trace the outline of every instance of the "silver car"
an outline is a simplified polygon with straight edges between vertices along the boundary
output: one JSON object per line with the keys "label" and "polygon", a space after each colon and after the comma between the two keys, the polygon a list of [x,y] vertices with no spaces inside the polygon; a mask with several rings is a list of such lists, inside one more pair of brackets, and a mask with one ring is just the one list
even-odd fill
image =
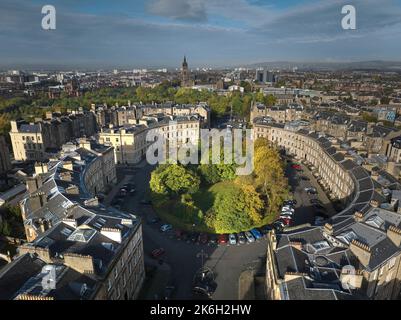
{"label": "silver car", "polygon": [[238,244],[237,243],[237,240],[235,235],[233,234],[229,234],[229,244],[234,245]]}
{"label": "silver car", "polygon": [[249,243],[253,243],[255,240],[254,236],[248,231],[246,233],[245,231],[245,236],[247,239]]}

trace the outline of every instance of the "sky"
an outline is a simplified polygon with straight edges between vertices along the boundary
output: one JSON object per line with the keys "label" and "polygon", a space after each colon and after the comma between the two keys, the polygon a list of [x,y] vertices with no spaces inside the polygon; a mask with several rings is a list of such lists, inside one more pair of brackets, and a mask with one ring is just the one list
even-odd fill
{"label": "sky", "polygon": [[[0,0],[0,66],[70,66],[82,68],[103,67],[179,67],[183,57],[187,56],[190,67],[211,67],[238,66],[261,62],[279,61],[322,62],[384,60],[401,61],[401,0],[253,0],[45,0]],[[340,26],[343,15],[340,11],[345,4],[352,4],[356,10],[356,30],[345,30]],[[56,8],[56,30],[42,30],[42,6],[49,4]]]}

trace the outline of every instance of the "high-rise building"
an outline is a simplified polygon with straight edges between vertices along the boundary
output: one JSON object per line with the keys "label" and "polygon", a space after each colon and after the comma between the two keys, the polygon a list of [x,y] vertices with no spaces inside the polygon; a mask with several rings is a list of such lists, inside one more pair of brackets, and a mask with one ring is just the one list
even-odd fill
{"label": "high-rise building", "polygon": [[269,83],[273,83],[277,82],[278,76],[271,71],[264,69],[261,70],[256,70],[255,80],[259,82],[264,83],[268,82]]}

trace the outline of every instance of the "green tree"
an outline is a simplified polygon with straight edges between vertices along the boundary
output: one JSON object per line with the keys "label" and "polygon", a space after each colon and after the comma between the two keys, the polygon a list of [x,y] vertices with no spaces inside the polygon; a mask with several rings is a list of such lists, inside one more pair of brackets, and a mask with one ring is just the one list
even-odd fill
{"label": "green tree", "polygon": [[207,214],[205,219],[207,225],[218,233],[227,233],[238,232],[250,229],[261,221],[262,215],[263,203],[255,189],[250,185],[243,185],[243,186],[233,183],[226,191],[217,194],[212,209]]}
{"label": "green tree", "polygon": [[152,191],[158,194],[167,194],[171,196],[186,193],[194,193],[199,190],[200,180],[199,176],[191,170],[179,164],[167,164],[160,166],[155,170],[151,173],[150,187]]}

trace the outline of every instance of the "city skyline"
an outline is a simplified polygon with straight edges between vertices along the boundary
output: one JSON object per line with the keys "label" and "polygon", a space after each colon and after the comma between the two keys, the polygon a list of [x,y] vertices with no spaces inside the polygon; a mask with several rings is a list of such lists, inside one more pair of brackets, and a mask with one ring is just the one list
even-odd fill
{"label": "city skyline", "polygon": [[190,67],[224,67],[270,61],[341,62],[376,60],[399,60],[397,53],[401,48],[398,40],[401,29],[401,6],[399,0],[384,0],[378,8],[374,0],[352,2],[356,9],[356,30],[342,30],[341,25],[341,9],[347,2],[339,0],[328,3],[321,1],[248,1],[244,0],[226,1],[178,0],[120,1],[118,7],[102,0],[93,5],[92,1],[69,1],[55,0],[51,3],[56,9],[57,25],[56,30],[43,30],[41,26],[43,1],[12,1],[6,0],[1,3],[0,36],[3,49],[0,55],[1,67],[35,66],[98,67],[178,67],[184,53],[188,57]]}

